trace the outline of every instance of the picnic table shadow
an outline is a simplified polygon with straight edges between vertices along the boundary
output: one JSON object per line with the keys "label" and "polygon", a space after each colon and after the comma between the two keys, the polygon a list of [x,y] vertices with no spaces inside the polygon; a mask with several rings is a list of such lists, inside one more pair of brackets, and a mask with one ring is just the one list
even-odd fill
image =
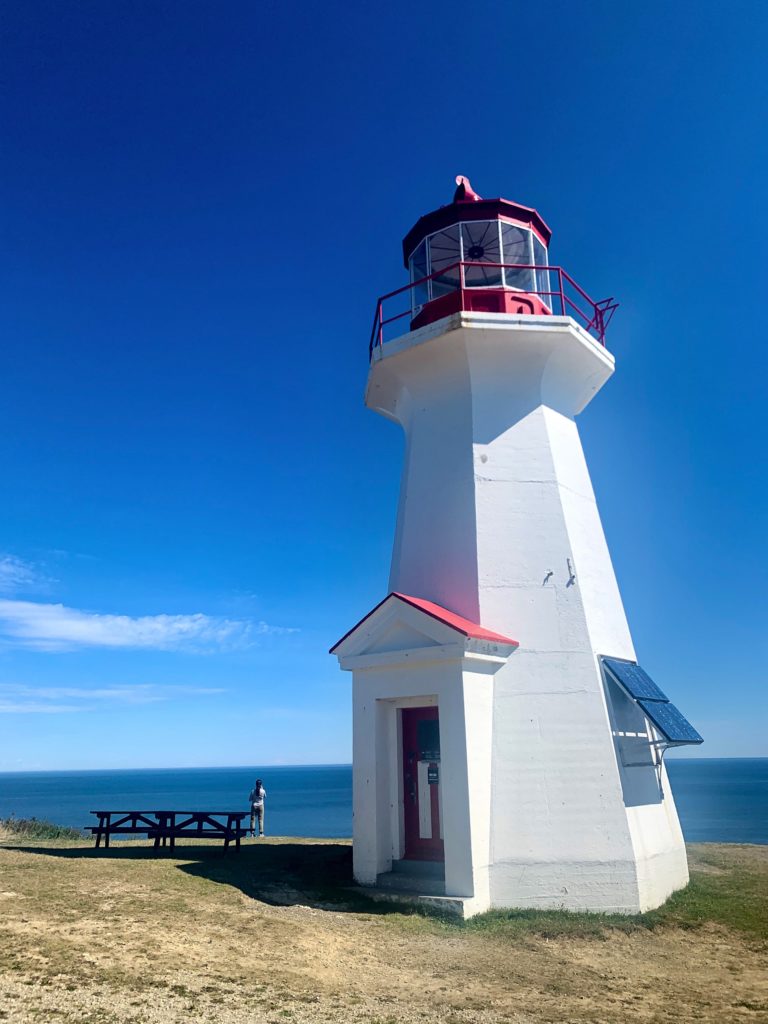
{"label": "picnic table shadow", "polygon": [[352,874],[352,848],[350,843],[318,842],[293,842],[289,841],[244,844],[239,850],[231,849],[225,854],[220,844],[179,843],[175,850],[154,848],[132,840],[108,848],[48,846],[20,844],[4,847],[22,852],[63,858],[100,861],[169,860],[178,862],[175,866],[186,874],[238,889],[248,897],[273,906],[300,905],[322,910],[383,915],[395,913],[421,913],[412,904],[374,901],[355,885]]}

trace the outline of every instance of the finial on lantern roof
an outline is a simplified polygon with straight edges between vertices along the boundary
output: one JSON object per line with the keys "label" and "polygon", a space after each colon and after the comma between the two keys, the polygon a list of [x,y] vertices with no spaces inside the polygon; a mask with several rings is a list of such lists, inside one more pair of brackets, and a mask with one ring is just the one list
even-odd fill
{"label": "finial on lantern roof", "polygon": [[464,176],[458,175],[455,179],[457,187],[453,199],[453,203],[466,202],[474,202],[481,201],[481,197],[472,189],[469,179]]}

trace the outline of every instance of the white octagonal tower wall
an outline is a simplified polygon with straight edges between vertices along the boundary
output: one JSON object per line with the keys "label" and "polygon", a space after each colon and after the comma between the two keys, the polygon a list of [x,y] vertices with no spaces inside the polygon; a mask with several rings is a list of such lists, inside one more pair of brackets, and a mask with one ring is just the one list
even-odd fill
{"label": "white octagonal tower wall", "polygon": [[618,763],[598,656],[605,654],[634,661],[633,647],[574,418],[613,372],[613,357],[568,318],[460,313],[389,343],[376,353],[369,377],[366,404],[403,425],[407,443],[389,588],[419,595],[521,641],[517,655],[494,675],[488,883],[491,905],[553,907],[634,912],[656,905],[687,881],[685,854],[674,804],[662,769],[655,799],[646,805],[628,800],[639,772]]}

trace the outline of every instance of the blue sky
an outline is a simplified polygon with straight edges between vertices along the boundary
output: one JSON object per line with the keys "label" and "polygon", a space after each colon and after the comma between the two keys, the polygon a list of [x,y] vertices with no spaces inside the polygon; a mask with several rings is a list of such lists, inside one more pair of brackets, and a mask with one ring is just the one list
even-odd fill
{"label": "blue sky", "polygon": [[707,756],[766,756],[766,347],[760,327],[766,277],[765,7],[754,4],[674,3],[525,5],[517,3],[345,5],[328,2],[69,4],[30,0],[6,8],[2,16],[0,371],[3,428],[0,432],[0,769],[342,762],[351,758],[350,684],[326,649],[385,593],[402,452],[399,432],[363,408],[367,337],[376,296],[404,284],[399,241],[419,215],[451,199],[454,175],[466,173],[482,196],[504,196],[537,207],[554,231],[551,253],[593,296],[616,295],[622,304],[608,335],[618,372],[580,420],[583,441],[640,660],[706,737]]}

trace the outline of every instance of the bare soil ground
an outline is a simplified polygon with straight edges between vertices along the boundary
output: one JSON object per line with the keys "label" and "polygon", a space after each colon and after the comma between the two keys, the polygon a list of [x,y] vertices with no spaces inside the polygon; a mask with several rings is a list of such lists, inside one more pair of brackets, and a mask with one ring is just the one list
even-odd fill
{"label": "bare soil ground", "polygon": [[768,1022],[768,847],[691,846],[692,887],[660,913],[642,922],[623,924],[586,915],[499,914],[465,925],[367,901],[344,888],[350,873],[350,846],[337,842],[282,840],[258,841],[224,857],[219,847],[185,846],[157,857],[142,843],[121,843],[104,852],[70,841],[28,843],[0,835],[0,1021],[70,1024],[169,1024],[173,1022],[369,1022],[373,1024],[502,1024],[609,1024]]}

